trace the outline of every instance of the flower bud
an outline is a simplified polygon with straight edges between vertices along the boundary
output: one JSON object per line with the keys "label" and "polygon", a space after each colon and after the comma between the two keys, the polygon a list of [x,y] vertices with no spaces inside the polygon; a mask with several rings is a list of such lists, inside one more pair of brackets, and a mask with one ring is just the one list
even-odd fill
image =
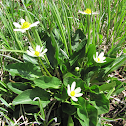
{"label": "flower bud", "polygon": [[79,67],[75,67],[75,71],[77,72],[81,69]]}

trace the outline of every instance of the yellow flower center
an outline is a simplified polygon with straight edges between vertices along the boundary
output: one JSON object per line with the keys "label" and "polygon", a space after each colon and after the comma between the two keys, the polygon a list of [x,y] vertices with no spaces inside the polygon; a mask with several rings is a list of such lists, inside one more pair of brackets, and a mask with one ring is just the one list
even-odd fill
{"label": "yellow flower center", "polygon": [[29,28],[31,24],[30,23],[25,21],[21,26],[21,29]]}
{"label": "yellow flower center", "polygon": [[100,61],[100,58],[98,58],[98,61]]}
{"label": "yellow flower center", "polygon": [[88,14],[91,14],[91,9],[87,8],[84,12]]}
{"label": "yellow flower center", "polygon": [[36,50],[34,55],[39,56],[39,52],[37,51]]}
{"label": "yellow flower center", "polygon": [[70,95],[73,96],[75,95],[75,91],[71,91]]}

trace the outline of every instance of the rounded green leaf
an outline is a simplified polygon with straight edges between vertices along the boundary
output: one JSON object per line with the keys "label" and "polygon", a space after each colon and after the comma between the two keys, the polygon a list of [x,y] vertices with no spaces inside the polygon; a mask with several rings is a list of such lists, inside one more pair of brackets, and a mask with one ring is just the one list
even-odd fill
{"label": "rounded green leaf", "polygon": [[17,75],[30,80],[35,80],[33,79],[40,77],[38,76],[42,76],[42,74],[39,67],[31,63],[27,62],[28,63],[18,63],[10,64],[6,66],[5,65],[5,70],[11,73],[12,77],[13,76]]}
{"label": "rounded green leaf", "polygon": [[13,105],[24,104],[28,104],[39,105],[39,102],[37,101],[33,101],[34,98],[39,97],[42,102],[42,106],[44,107],[50,102],[50,98],[49,93],[48,93],[44,90],[40,88],[35,88],[33,89],[29,89],[24,91],[15,98],[12,103]]}
{"label": "rounded green leaf", "polygon": [[76,108],[72,105],[67,103],[62,103],[62,108],[63,112],[67,113],[68,115],[72,115],[76,112]]}
{"label": "rounded green leaf", "polygon": [[87,54],[88,60],[87,64],[90,65],[93,63],[93,56],[96,52],[96,49],[94,44],[90,44],[92,45],[89,45],[88,52]]}
{"label": "rounded green leaf", "polygon": [[43,89],[50,88],[58,89],[62,82],[58,79],[59,78],[53,77],[44,76],[39,78],[38,78],[34,80],[35,85]]}
{"label": "rounded green leaf", "polygon": [[24,90],[31,88],[31,86],[24,83],[17,82],[15,83],[10,82],[7,84],[10,89],[15,93],[17,94],[21,94]]}
{"label": "rounded green leaf", "polygon": [[91,102],[90,100],[91,104],[93,104],[96,109],[98,110],[98,114],[103,114],[108,112],[109,110],[109,101],[102,92],[102,94],[99,94],[91,93],[90,98],[91,96]]}

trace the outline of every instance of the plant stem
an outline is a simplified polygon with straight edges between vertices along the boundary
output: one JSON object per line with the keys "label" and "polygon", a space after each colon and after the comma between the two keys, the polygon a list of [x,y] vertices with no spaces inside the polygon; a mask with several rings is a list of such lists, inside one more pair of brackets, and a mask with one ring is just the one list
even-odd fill
{"label": "plant stem", "polygon": [[52,77],[52,76],[46,68],[42,61],[40,57],[38,57],[39,60],[45,70],[50,77]]}
{"label": "plant stem", "polygon": [[15,31],[15,37],[17,41],[16,41],[18,45],[19,49],[23,50],[22,49],[21,42],[19,41],[17,37],[17,33]]}
{"label": "plant stem", "polygon": [[87,28],[88,32],[88,37],[86,49],[86,54],[88,52],[88,48],[90,43],[90,15],[87,15],[87,20],[88,30]]}
{"label": "plant stem", "polygon": [[44,123],[44,126],[47,126],[45,116],[44,109],[43,108],[41,99],[39,97],[35,98],[39,100],[38,101],[40,109],[41,115],[39,116],[41,116]]}
{"label": "plant stem", "polygon": [[27,35],[28,38],[34,50],[35,50],[35,47],[33,43],[33,40],[30,35],[28,31],[26,31]]}
{"label": "plant stem", "polygon": [[38,59],[39,65],[40,67],[42,72],[44,75],[45,77],[46,75]]}

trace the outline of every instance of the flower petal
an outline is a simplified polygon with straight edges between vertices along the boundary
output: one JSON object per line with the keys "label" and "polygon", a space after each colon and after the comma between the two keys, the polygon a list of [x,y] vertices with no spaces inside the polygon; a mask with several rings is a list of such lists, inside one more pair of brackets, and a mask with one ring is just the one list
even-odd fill
{"label": "flower petal", "polygon": [[22,24],[26,21],[24,19],[20,19],[21,24]]}
{"label": "flower petal", "polygon": [[79,100],[75,97],[71,97],[73,101],[77,101]]}
{"label": "flower petal", "polygon": [[33,57],[35,57],[34,53],[28,50],[27,49],[27,54]]}
{"label": "flower petal", "polygon": [[94,58],[98,58],[98,52],[96,52],[96,57]]}
{"label": "flower petal", "polygon": [[100,14],[97,12],[92,12],[92,15],[96,14]]}
{"label": "flower petal", "polygon": [[71,92],[70,89],[70,85],[68,84],[67,88],[67,92],[69,96],[71,96],[70,93]]}
{"label": "flower petal", "polygon": [[105,60],[106,58],[107,57],[102,57],[102,60]]}
{"label": "flower petal", "polygon": [[40,52],[40,45],[37,45],[36,47],[36,51]]}
{"label": "flower petal", "polygon": [[76,86],[76,82],[74,81],[71,86],[71,91],[75,91],[74,90]]}
{"label": "flower petal", "polygon": [[13,22],[13,25],[18,28],[21,28],[21,25],[19,23],[15,22]]}
{"label": "flower petal", "polygon": [[[84,12],[79,10],[78,13],[84,14],[88,14]],[[90,13],[89,15],[91,15]]]}
{"label": "flower petal", "polygon": [[25,31],[30,29],[30,27],[26,28],[21,30],[25,30]]}
{"label": "flower petal", "polygon": [[12,29],[15,31],[21,31],[23,33],[27,30],[21,29]]}
{"label": "flower petal", "polygon": [[42,52],[43,46],[40,48],[40,52]]}
{"label": "flower petal", "polygon": [[81,88],[79,87],[78,87],[74,90],[75,92],[75,94],[77,94],[81,92]]}
{"label": "flower petal", "polygon": [[15,31],[22,31],[22,29],[12,29]]}
{"label": "flower petal", "polygon": [[80,97],[84,94],[82,93],[77,93],[79,94],[75,94],[75,97]]}
{"label": "flower petal", "polygon": [[101,58],[104,56],[104,52],[101,52],[98,57]]}
{"label": "flower petal", "polygon": [[47,52],[47,48],[46,47],[42,53],[41,52],[42,55]]}
{"label": "flower petal", "polygon": [[41,22],[38,21],[36,22],[35,22],[29,26],[32,27],[36,26]]}
{"label": "flower petal", "polygon": [[30,51],[34,51],[34,49],[30,46],[28,47]]}
{"label": "flower petal", "polygon": [[87,14],[89,13],[84,12],[79,10],[78,13],[85,14],[85,15],[89,15],[93,14],[92,15],[96,14],[100,14],[98,12],[94,12]]}

